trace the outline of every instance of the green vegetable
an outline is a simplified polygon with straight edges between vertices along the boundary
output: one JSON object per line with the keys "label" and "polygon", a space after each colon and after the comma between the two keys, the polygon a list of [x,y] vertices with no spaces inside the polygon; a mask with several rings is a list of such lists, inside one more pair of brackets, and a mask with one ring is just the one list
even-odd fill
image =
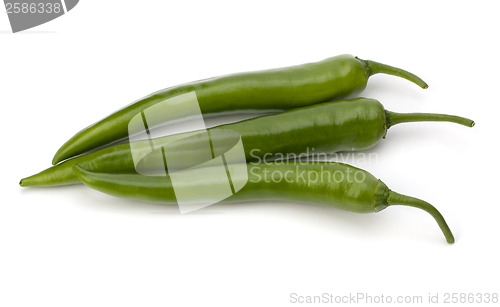
{"label": "green vegetable", "polygon": [[[302,162],[290,163],[267,162],[263,163],[247,164],[247,172],[248,180],[244,187],[223,202],[238,202],[262,200],[277,200],[330,205],[341,209],[360,213],[377,212],[391,205],[402,205],[414,207],[424,210],[434,217],[446,238],[448,243],[454,243],[454,237],[444,219],[437,209],[427,202],[391,191],[386,185],[366,171],[342,163],[314,162]],[[74,172],[83,183],[92,188],[111,195],[145,201],[159,203],[175,204],[177,200],[170,176],[147,176],[136,174],[115,174],[90,172],[74,165]],[[179,185],[197,192],[193,197],[193,201],[203,201],[205,193],[227,184],[227,178],[212,176],[213,169],[209,167],[202,169],[204,173],[200,174],[200,168],[190,175],[193,170],[182,171],[190,180],[176,182],[176,189]],[[233,182],[240,178],[232,178]]]}
{"label": "green vegetable", "polygon": [[255,72],[243,73],[208,79],[168,88],[150,95],[90,126],[79,132],[63,145],[57,152],[52,161],[54,165],[66,159],[87,152],[123,139],[128,136],[128,123],[136,115],[148,108],[171,97],[190,92],[195,90],[201,111],[204,115],[215,114],[226,112],[258,110],[285,110],[314,104],[347,96],[353,93],[359,92],[365,88],[369,77],[378,73],[390,74],[410,80],[423,88],[427,88],[427,84],[415,75],[400,69],[371,61],[365,61],[349,55],[340,55],[319,62],[284,68]]}
{"label": "green vegetable", "polygon": [[[247,162],[276,159],[303,154],[307,152],[315,154],[362,150],[372,147],[384,137],[389,127],[405,122],[428,121],[443,121],[452,122],[471,127],[475,124],[472,120],[456,116],[438,114],[418,113],[403,114],[386,111],[378,100],[363,98],[323,103],[291,110],[282,113],[260,117],[236,123],[223,125],[209,129],[210,135],[220,143],[231,143],[235,132],[240,134]],[[49,186],[79,183],[72,170],[72,165],[77,164],[90,171],[108,173],[136,173],[130,143],[124,143],[105,148],[98,151],[68,160],[30,177],[21,180],[21,186]],[[203,134],[184,133],[155,139],[154,144],[158,148],[167,144],[186,160],[186,167],[203,161],[203,157],[198,156],[200,144],[206,140]],[[151,149],[150,140],[135,142],[134,150],[149,153]],[[153,150],[150,158],[163,153],[159,150]],[[187,139],[185,135],[193,135]]]}

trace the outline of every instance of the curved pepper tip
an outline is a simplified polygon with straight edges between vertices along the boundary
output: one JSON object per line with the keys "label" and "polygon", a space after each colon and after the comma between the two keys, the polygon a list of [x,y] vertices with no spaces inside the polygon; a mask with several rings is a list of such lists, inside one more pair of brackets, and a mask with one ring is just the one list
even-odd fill
{"label": "curved pepper tip", "polygon": [[52,161],[52,165],[56,165],[60,162],[62,161],[59,157],[58,153],[55,153],[57,154],[53,157]]}
{"label": "curved pepper tip", "polygon": [[36,185],[33,181],[31,177],[33,176],[29,177],[27,177],[22,179],[19,181],[19,185],[22,187],[28,187]]}
{"label": "curved pepper tip", "polygon": [[86,174],[89,173],[88,171],[78,165],[79,164],[74,164],[72,167],[73,172],[78,179],[83,183],[85,183],[85,180],[83,180]]}
{"label": "curved pepper tip", "polygon": [[81,173],[85,171],[85,170],[78,165],[79,164],[74,164],[72,167],[73,171],[76,173]]}
{"label": "curved pepper tip", "polygon": [[65,160],[75,155],[68,155],[67,148],[68,145],[66,145],[69,141],[62,146],[58,149],[54,156],[52,160],[52,165],[56,165],[64,160]]}

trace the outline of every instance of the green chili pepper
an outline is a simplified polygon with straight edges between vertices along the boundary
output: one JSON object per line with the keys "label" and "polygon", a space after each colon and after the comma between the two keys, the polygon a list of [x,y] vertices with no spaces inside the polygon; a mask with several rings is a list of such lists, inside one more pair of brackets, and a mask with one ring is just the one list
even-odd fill
{"label": "green chili pepper", "polygon": [[[378,100],[363,98],[330,102],[294,109],[277,114],[264,116],[208,129],[211,135],[223,143],[226,137],[230,140],[234,135],[230,132],[237,132],[241,137],[247,162],[277,159],[302,155],[307,152],[311,154],[332,153],[342,151],[354,151],[367,149],[375,145],[384,137],[389,127],[401,123],[423,121],[443,121],[452,122],[471,127],[475,124],[472,120],[456,116],[439,114],[419,113],[404,114],[386,111]],[[131,151],[130,143],[123,143],[105,148],[98,151],[68,160],[30,177],[21,180],[20,186],[49,186],[79,183],[72,170],[74,163],[90,171],[109,173],[135,173],[136,171]],[[187,163],[186,167],[201,159],[197,154],[201,142],[205,141],[204,135],[195,135],[186,139],[186,134],[178,134],[155,139],[154,143],[160,146],[177,142],[175,148]],[[134,149],[146,152],[151,151],[150,142],[146,140],[135,143]],[[156,154],[162,154],[160,150],[155,150]]]}
{"label": "green chili pepper", "polygon": [[[422,209],[432,215],[438,224],[449,243],[454,243],[454,237],[444,219],[437,209],[427,202],[391,191],[384,183],[365,171],[346,164],[308,161],[310,162],[281,163],[275,162],[247,164],[247,182],[241,189],[223,202],[238,202],[268,200],[289,201],[330,205],[344,210],[362,213],[377,212],[391,205],[404,205]],[[74,172],[81,181],[88,186],[99,191],[115,196],[150,202],[173,204],[177,203],[175,190],[169,175],[163,176],[147,176],[135,174],[115,174],[90,172],[75,165]],[[176,182],[175,189],[179,185],[197,192],[193,199],[197,197],[202,201],[205,193],[227,183],[227,178],[218,178],[211,176],[213,170],[209,166],[200,173],[197,169],[195,175],[189,176],[193,170],[182,171],[190,180]]]}
{"label": "green chili pepper", "polygon": [[427,88],[427,84],[416,76],[406,71],[372,61],[367,61],[348,55],[341,55],[318,62],[278,69],[238,74],[208,79],[173,87],[154,93],[115,113],[79,132],[63,145],[57,152],[52,161],[54,165],[68,158],[87,152],[123,139],[128,136],[128,123],[136,115],[148,108],[169,98],[192,91],[196,92],[201,112],[205,115],[227,112],[257,110],[285,110],[309,105],[343,97],[353,93],[359,92],[365,88],[369,77],[378,73],[383,73],[398,76],[413,82],[423,88]]}

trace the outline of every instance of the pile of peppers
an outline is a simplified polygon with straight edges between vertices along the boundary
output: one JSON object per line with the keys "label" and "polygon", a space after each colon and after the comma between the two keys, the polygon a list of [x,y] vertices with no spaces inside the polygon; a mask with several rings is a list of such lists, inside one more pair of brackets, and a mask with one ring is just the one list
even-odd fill
{"label": "pile of peppers", "polygon": [[[60,147],[52,161],[53,166],[20,181],[21,187],[38,186],[57,186],[82,183],[94,189],[111,195],[156,203],[197,205],[221,202],[235,203],[239,202],[272,200],[322,204],[360,213],[377,212],[391,205],[403,205],[419,208],[429,213],[436,221],[448,243],[454,243],[454,237],[444,218],[434,206],[422,200],[392,191],[381,181],[366,171],[346,164],[323,160],[308,159],[302,155],[310,149],[325,155],[341,152],[365,150],[374,146],[385,137],[388,129],[397,124],[421,121],[445,121],[471,127],[475,124],[471,119],[451,115],[427,113],[397,113],[386,110],[378,100],[366,98],[344,99],[363,90],[372,75],[382,73],[404,78],[425,89],[428,85],[414,74],[398,68],[348,55],[341,55],[317,62],[277,69],[228,75],[175,86],[151,94],[80,131]],[[198,124],[205,118],[225,114],[256,112],[274,112],[275,113],[208,128]],[[192,120],[195,115],[195,129],[191,131],[180,129],[182,122]],[[160,133],[166,126],[168,133]]]}

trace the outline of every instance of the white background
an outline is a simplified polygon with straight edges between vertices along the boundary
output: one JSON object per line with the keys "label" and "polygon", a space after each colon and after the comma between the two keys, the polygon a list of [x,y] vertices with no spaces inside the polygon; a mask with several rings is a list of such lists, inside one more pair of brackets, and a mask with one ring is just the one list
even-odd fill
{"label": "white background", "polygon": [[[71,12],[53,21],[19,34],[11,34],[6,13],[0,13],[0,87],[2,151],[0,223],[0,306],[291,306],[290,294],[307,295],[365,293],[374,296],[422,295],[425,303],[429,293],[473,293],[500,293],[498,237],[500,228],[498,141],[500,101],[497,94],[500,68],[498,34],[500,27],[497,1],[420,1],[411,3],[398,1],[255,1],[244,3],[229,1],[81,1]],[[368,152],[377,152],[377,161],[353,161],[385,182],[393,190],[428,200],[443,213],[456,237],[456,244],[448,245],[431,216],[414,208],[392,207],[380,213],[361,215],[323,206],[286,203],[252,203],[233,205],[215,205],[189,215],[180,215],[177,208],[114,198],[82,186],[40,189],[18,187],[18,180],[48,167],[57,148],[77,131],[146,94],[173,85],[222,74],[286,66],[319,60],[345,52],[407,69],[421,76],[431,86],[425,91],[403,79],[379,75],[373,76],[362,95],[380,100],[388,110],[403,112],[439,112],[470,117],[476,121],[474,129],[447,123],[416,123],[393,127],[379,144]]]}

